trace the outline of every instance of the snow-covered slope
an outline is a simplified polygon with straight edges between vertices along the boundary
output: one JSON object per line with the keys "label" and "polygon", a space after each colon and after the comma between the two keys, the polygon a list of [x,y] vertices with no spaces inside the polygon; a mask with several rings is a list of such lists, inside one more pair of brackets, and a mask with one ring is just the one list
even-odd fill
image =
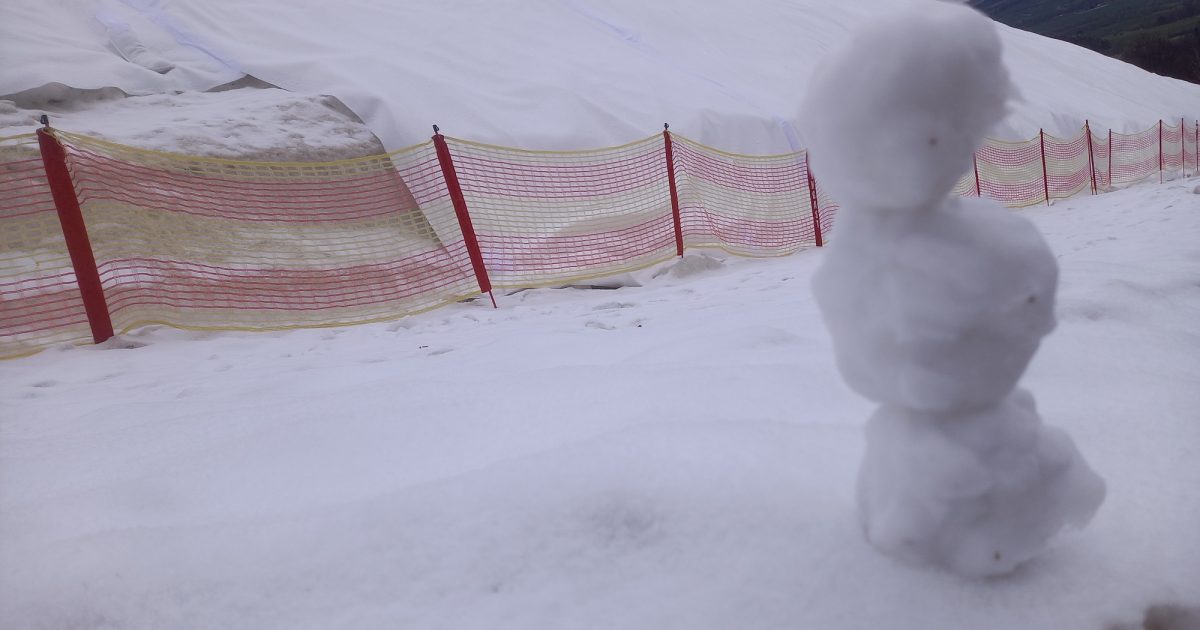
{"label": "snow-covered slope", "polygon": [[1047,421],[1069,430],[1110,485],[1108,501],[1088,530],[1057,540],[1053,549],[1002,581],[970,581],[893,561],[870,548],[855,519],[853,488],[869,404],[842,386],[808,283],[825,252],[813,249],[785,259],[682,265],[694,273],[641,278],[644,286],[605,291],[543,289],[498,296],[500,310],[481,299],[388,324],[271,334],[199,334],[150,327],[103,346],[58,349],[0,365],[0,619],[4,628],[332,629],[339,628],[566,629],[895,629],[1058,630],[1134,623],[1152,603],[1200,604],[1200,502],[1196,501],[1200,352],[1195,244],[1200,228],[1194,182],[1175,181],[1023,211],[1045,234],[1062,267],[1058,332],[1048,338],[1026,378]]}
{"label": "snow-covered slope", "polygon": [[[56,81],[83,88],[115,86],[137,93],[182,89],[207,89],[243,71],[295,92],[336,95],[362,117],[390,148],[425,140],[436,122],[448,133],[482,141],[534,148],[575,148],[614,144],[654,133],[665,120],[683,134],[729,150],[754,153],[786,152],[803,145],[795,130],[798,103],[814,64],[860,20],[903,3],[935,0],[747,0],[699,3],[682,0],[463,0],[423,3],[382,3],[371,0],[205,0],[63,0],[49,4],[35,0],[11,0],[4,4],[0,38],[5,66],[0,78],[0,95]],[[993,136],[1027,138],[1040,127],[1064,135],[1074,133],[1085,117],[1118,131],[1144,128],[1161,118],[1200,117],[1200,87],[1161,77],[1065,43],[1002,26],[1008,64],[1024,99]],[[165,75],[124,61],[104,44],[127,23],[150,51],[177,66]]]}

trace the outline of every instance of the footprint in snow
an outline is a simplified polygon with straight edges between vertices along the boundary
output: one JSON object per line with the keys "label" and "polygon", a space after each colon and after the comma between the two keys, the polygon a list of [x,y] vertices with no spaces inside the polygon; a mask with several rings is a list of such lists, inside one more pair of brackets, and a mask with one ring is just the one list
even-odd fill
{"label": "footprint in snow", "polygon": [[636,307],[637,303],[625,302],[609,302],[592,307],[594,311],[612,310]]}
{"label": "footprint in snow", "polygon": [[605,323],[592,320],[594,321],[588,321],[585,325],[585,327],[611,331],[616,329],[616,327],[612,325]]}
{"label": "footprint in snow", "polygon": [[398,332],[401,330],[410,330],[416,326],[416,322],[407,318],[392,323],[386,326],[386,330],[390,332]]}

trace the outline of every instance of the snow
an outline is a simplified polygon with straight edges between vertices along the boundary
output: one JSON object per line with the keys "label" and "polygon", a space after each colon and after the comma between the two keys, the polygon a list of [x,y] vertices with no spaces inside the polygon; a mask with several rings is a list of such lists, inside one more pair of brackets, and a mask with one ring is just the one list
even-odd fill
{"label": "snow", "polygon": [[835,237],[825,264],[814,281],[814,292],[835,342],[838,365],[850,386],[867,398],[888,405],[935,412],[977,408],[1000,402],[1014,387],[1042,339],[1055,327],[1054,310],[1057,271],[1053,255],[1031,223],[987,200],[949,199],[931,208],[878,210],[843,204]]}
{"label": "snow", "polygon": [[926,207],[941,202],[972,165],[972,157],[986,136],[1004,117],[1016,92],[1002,58],[1002,45],[994,22],[964,6],[938,2],[916,9],[891,12],[867,21],[815,69],[800,105],[800,130],[810,151],[812,166],[823,187],[840,203],[875,209]]}
{"label": "snow", "polygon": [[858,479],[857,500],[868,539],[879,548],[912,562],[929,562],[970,578],[1007,574],[1042,551],[1048,540],[1068,525],[1078,529],[1087,525],[1104,499],[1105,483],[1088,467],[1069,436],[1064,431],[1043,425],[1031,393],[1019,389],[1000,402],[977,411],[957,411],[951,414],[933,414],[891,406],[880,407],[868,422],[866,451]]}
{"label": "snow", "polygon": [[[833,340],[838,367],[850,388],[881,405],[867,425],[867,448],[859,476],[857,500],[867,538],[881,550],[912,561],[927,562],[970,577],[1006,574],[1035,556],[1067,524],[1081,529],[1104,501],[1105,483],[1088,466],[1067,434],[1043,425],[1030,392],[1014,389],[1044,337],[1053,330],[1058,268],[1052,252],[1033,224],[990,200],[958,198],[951,191],[988,132],[1004,115],[1012,92],[993,23],[975,10],[953,3],[888,15],[863,25],[815,76],[803,110],[813,167],[840,203],[836,237],[814,280],[814,294]],[[857,149],[877,135],[885,137],[865,161]],[[872,59],[883,59],[868,76],[846,71],[869,65]],[[862,178],[862,170],[880,175]]]}
{"label": "snow", "polygon": [[1191,179],[1021,211],[1045,234],[1061,265],[1060,325],[1033,361],[1023,384],[1039,395],[1039,412],[1070,434],[1110,486],[1106,504],[1086,531],[1060,538],[1044,553],[1005,578],[973,582],[891,560],[870,547],[856,521],[854,487],[869,405],[842,385],[808,283],[829,251],[811,250],[786,259],[683,263],[685,268],[713,268],[683,275],[639,273],[642,286],[610,290],[540,289],[499,296],[500,310],[481,299],[388,324],[271,334],[195,334],[149,327],[106,347],[63,348],[0,364],[0,616],[16,627],[334,628],[757,627],[1052,629],[1138,623],[1151,604],[1200,604],[1200,504],[1193,500],[1200,442],[1196,251],[1200,214]]}
{"label": "snow", "polygon": [[[1109,484],[1106,504],[1087,529],[1053,539],[1048,549],[1006,577],[972,581],[884,557],[872,548],[858,521],[855,490],[871,406],[843,385],[809,283],[833,251],[813,250],[780,260],[746,260],[692,252],[682,261],[615,280],[604,289],[538,289],[467,302],[389,324],[271,334],[199,334],[148,326],[98,347],[61,347],[0,365],[0,616],[6,628],[663,628],[1007,628],[1136,627],[1145,615],[1184,624],[1200,615],[1200,506],[1193,497],[1200,466],[1197,240],[1200,202],[1194,180],[1178,180],[1019,212],[1044,234],[1061,267],[1057,332],[1045,339],[1022,384],[1039,396],[1038,412],[1070,435]],[[266,159],[325,159],[379,150],[372,130],[391,147],[427,139],[431,121],[462,137],[535,148],[596,147],[647,135],[669,119],[673,129],[722,148],[757,153],[791,150],[799,143],[797,106],[818,57],[885,1],[706,4],[622,0],[407,4],[299,2],[15,0],[0,15],[0,93],[26,92],[0,104],[2,133],[25,130],[46,109],[61,128],[158,149]],[[1014,82],[1026,98],[992,135],[1029,136],[1038,125],[1066,136],[1087,115],[1098,128],[1136,129],[1177,112],[1193,117],[1198,90],[1070,46],[1001,27]],[[286,88],[202,92],[237,79],[244,71]],[[138,45],[175,68],[163,74],[132,62]],[[1038,438],[1067,451],[1043,426]],[[1019,465],[988,470],[1019,476]]]}
{"label": "snow", "polygon": [[[368,124],[390,150],[426,140],[436,122],[447,134],[484,142],[535,149],[576,149],[620,144],[655,133],[667,121],[679,133],[724,150],[756,154],[782,153],[803,148],[797,105],[819,60],[862,21],[900,4],[927,4],[933,0],[750,0],[698,4],[685,0],[465,0],[453,2],[383,3],[372,0],[207,0],[201,3],[176,0],[6,0],[0,21],[1,95],[36,88],[51,80],[83,90],[114,86],[132,94],[206,90],[245,73],[303,95],[335,95]],[[1063,137],[1074,136],[1088,117],[1094,129],[1143,130],[1160,119],[1197,118],[1200,86],[1160,77],[1082,48],[1001,26],[1007,63],[1024,98],[992,135],[1004,139],[1028,139],[1041,128]],[[98,15],[128,24],[148,52],[176,66],[164,75],[123,59]],[[853,70],[869,75],[870,66]]]}
{"label": "snow", "polygon": [[[0,12],[0,56],[5,62],[0,77],[0,94],[9,95],[40,87],[51,82],[86,90],[115,87],[131,94],[159,93],[185,90],[202,91],[236,80],[244,73],[192,45],[182,31],[171,32],[154,22],[149,2],[114,0],[7,0]],[[176,67],[164,74],[123,57],[119,49],[133,50],[139,44],[147,54]],[[146,8],[143,12],[132,9],[139,4]]]}
{"label": "snow", "polygon": [[175,94],[154,94],[128,97],[116,90],[85,91],[56,83],[24,94],[15,102],[0,101],[0,137],[34,132],[41,114],[47,112],[54,127],[142,148],[216,157],[276,161],[322,161],[358,157],[384,150],[373,132],[335,97],[297,94],[275,88],[246,88],[215,92],[186,92]]}

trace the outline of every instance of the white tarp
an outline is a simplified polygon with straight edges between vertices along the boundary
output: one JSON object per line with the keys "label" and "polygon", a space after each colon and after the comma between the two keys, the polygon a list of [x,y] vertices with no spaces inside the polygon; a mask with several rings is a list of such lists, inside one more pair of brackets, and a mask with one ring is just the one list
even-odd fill
{"label": "white tarp", "polygon": [[[132,93],[209,88],[246,72],[292,91],[336,95],[365,120],[390,148],[425,140],[436,122],[449,134],[487,142],[533,148],[566,149],[616,144],[656,132],[666,120],[679,132],[727,150],[754,153],[791,151],[802,144],[791,129],[809,70],[862,17],[906,0],[745,0],[704,3],[681,0],[451,0],[424,3],[374,0],[61,0],[5,0],[0,26],[0,95],[58,82],[77,87],[115,86]],[[1163,78],[1068,44],[1004,28],[1008,59],[1025,100],[993,136],[1027,138],[1044,126],[1048,132],[1070,136],[1087,117],[1099,128],[1139,129],[1159,120],[1200,117],[1200,86]],[[123,59],[112,42],[112,26],[105,20],[129,23],[148,53],[176,66],[164,74]]]}

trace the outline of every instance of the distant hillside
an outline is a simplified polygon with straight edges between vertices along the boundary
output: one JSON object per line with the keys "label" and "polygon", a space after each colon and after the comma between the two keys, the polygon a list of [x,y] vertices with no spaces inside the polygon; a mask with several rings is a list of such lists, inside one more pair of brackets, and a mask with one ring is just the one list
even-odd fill
{"label": "distant hillside", "polygon": [[1200,0],[969,0],[972,4],[995,19],[1008,25],[1074,43],[1129,62],[1155,73],[1200,83]]}

